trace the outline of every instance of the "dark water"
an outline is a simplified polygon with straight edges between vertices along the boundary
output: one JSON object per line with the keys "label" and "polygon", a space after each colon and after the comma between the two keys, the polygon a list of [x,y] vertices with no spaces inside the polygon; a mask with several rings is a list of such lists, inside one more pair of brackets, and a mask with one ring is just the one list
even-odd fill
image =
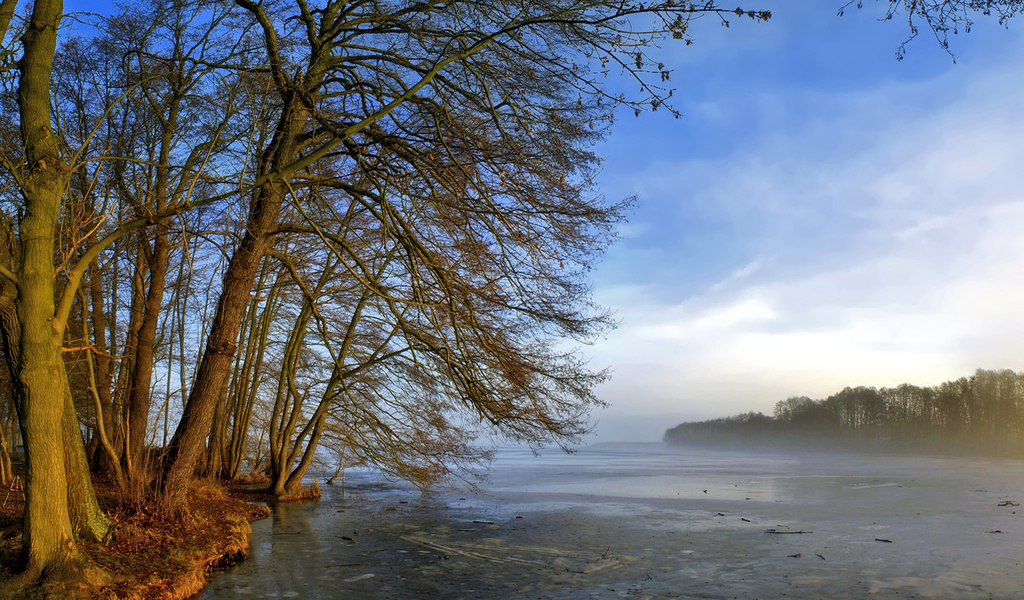
{"label": "dark water", "polygon": [[215,575],[202,599],[271,598],[506,598],[577,599],[604,598],[1024,598],[1024,511],[1012,504],[1024,501],[1024,462],[868,456],[827,456],[681,450],[655,445],[601,445],[568,456],[553,451],[538,459],[525,450],[499,452],[490,480],[476,493],[449,490],[423,494],[403,484],[381,481],[371,472],[348,473],[345,489],[325,485],[321,502],[275,507],[272,518],[255,523],[251,558],[231,571]]}

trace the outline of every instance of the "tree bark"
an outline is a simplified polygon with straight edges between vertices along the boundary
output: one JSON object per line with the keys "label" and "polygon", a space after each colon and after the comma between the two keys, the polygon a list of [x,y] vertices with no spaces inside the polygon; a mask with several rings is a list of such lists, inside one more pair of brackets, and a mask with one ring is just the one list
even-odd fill
{"label": "tree bark", "polygon": [[[286,185],[271,181],[258,188],[254,194],[243,238],[231,258],[224,276],[221,293],[207,339],[207,344],[180,420],[166,451],[166,465],[161,485],[161,502],[166,511],[177,512],[187,510],[188,489],[202,458],[216,408],[227,384],[237,346],[241,323],[251,298],[251,291],[263,258],[272,246],[286,191]],[[257,175],[262,176],[292,162],[297,153],[297,141],[306,124],[308,113],[295,91],[285,95],[282,113],[273,139],[262,155]]]}
{"label": "tree bark", "polygon": [[[0,595],[16,596],[18,587],[41,579],[45,582],[73,579],[95,579],[87,560],[76,544],[69,502],[69,474],[73,479],[81,475],[70,471],[81,466],[66,461],[68,411],[67,381],[61,350],[64,326],[55,322],[54,240],[62,197],[69,180],[69,169],[60,157],[50,120],[50,75],[63,8],[62,0],[36,0],[23,40],[25,51],[19,63],[18,105],[27,166],[21,177],[24,212],[19,225],[21,262],[17,274],[18,295],[15,303],[20,327],[18,369],[14,375],[20,394],[20,422],[26,448],[27,462],[21,557],[22,573],[0,591]],[[79,433],[77,447],[85,454]]]}
{"label": "tree bark", "polygon": [[[301,490],[301,482],[311,464],[316,451],[326,418],[326,411],[318,411],[310,438],[306,445],[301,459],[282,484],[275,481],[273,493],[279,495],[287,495],[296,493]],[[289,458],[293,460],[299,446],[298,441]]]}
{"label": "tree bark", "polygon": [[[64,397],[64,408],[62,423],[64,462],[67,473],[68,494],[67,498],[72,527],[77,539],[99,542],[104,539],[113,523],[102,511],[98,503],[92,481],[83,439],[65,371],[57,381],[64,382],[60,387]],[[63,360],[60,366],[63,372]]]}
{"label": "tree bark", "polygon": [[26,210],[19,225],[21,256],[16,306],[21,327],[17,384],[20,390],[22,408],[20,418],[27,456],[27,468],[21,561],[26,575],[33,580],[45,571],[65,574],[85,560],[75,542],[67,501],[68,485],[64,454],[63,423],[65,404],[61,385],[53,385],[62,378],[61,336],[50,323],[54,313],[54,234],[63,191],[69,177],[68,169],[59,157],[57,144],[50,127],[49,100],[50,71],[56,44],[56,33],[63,9],[61,0],[37,0],[24,38],[25,54],[19,63],[20,75],[18,95],[22,133],[29,170],[24,176],[23,195]]}
{"label": "tree bark", "polygon": [[242,317],[250,299],[250,293],[260,262],[272,243],[271,231],[279,216],[282,199],[275,185],[268,185],[254,204],[246,233],[241,244],[232,257],[224,277],[223,287],[208,337],[206,347],[180,421],[166,451],[167,466],[162,483],[162,505],[171,512],[187,511],[187,492],[203,454],[216,406],[226,385],[237,343]]}
{"label": "tree bark", "polygon": [[[103,269],[94,262],[89,266],[88,287],[88,294],[90,305],[88,316],[92,326],[92,342],[96,350],[91,358],[95,360],[94,387],[99,404],[97,420],[102,422],[103,434],[108,442],[114,439],[114,410],[111,387],[111,359],[108,353],[107,334],[108,327],[102,281]],[[120,465],[113,465],[119,458],[116,453],[116,449],[112,448],[115,456],[99,453],[107,458],[98,461],[104,469],[121,479],[116,473],[120,470]],[[90,245],[97,242],[95,232],[89,239]]]}
{"label": "tree bark", "polygon": [[134,478],[140,475],[139,470],[146,468],[144,457],[146,436],[151,405],[151,388],[154,363],[156,338],[166,282],[167,261],[170,248],[170,244],[165,226],[157,225],[152,251],[147,253],[146,259],[149,275],[149,283],[135,340],[136,344],[127,403],[129,412],[128,424],[130,463],[133,467],[133,472],[128,475]]}

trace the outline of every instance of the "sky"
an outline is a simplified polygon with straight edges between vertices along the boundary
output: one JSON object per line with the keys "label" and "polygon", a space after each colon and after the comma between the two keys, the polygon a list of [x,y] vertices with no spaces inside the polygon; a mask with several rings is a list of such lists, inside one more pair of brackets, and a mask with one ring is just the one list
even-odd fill
{"label": "sky", "polygon": [[756,24],[737,18],[727,30],[709,19],[693,28],[694,46],[664,44],[681,120],[662,112],[621,116],[597,151],[604,159],[599,187],[611,200],[637,194],[637,206],[593,276],[595,298],[615,314],[619,327],[585,350],[594,368],[611,367],[612,379],[597,392],[611,407],[595,412],[595,441],[659,440],[665,429],[682,421],[714,418],[749,411],[771,413],[776,402],[795,395],[821,399],[848,386],[932,385],[972,374],[976,368],[1024,370],[1024,60],[1024,22],[1010,21],[1008,29],[979,15],[970,32],[951,37],[952,59],[926,30],[908,45],[902,62],[895,54],[909,33],[906,21],[879,21],[886,3],[869,2],[836,15],[844,0],[760,0],[755,8],[771,8],[772,20]]}

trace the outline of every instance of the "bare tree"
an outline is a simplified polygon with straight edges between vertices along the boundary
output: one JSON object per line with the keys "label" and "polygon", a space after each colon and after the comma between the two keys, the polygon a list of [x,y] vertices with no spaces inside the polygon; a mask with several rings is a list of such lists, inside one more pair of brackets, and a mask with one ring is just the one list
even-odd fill
{"label": "bare tree", "polygon": [[[548,268],[568,259],[566,270],[586,268],[590,253],[602,245],[622,206],[584,197],[589,191],[588,168],[595,158],[582,149],[599,135],[616,104],[655,109],[666,104],[668,69],[648,57],[650,41],[663,35],[687,39],[689,23],[701,13],[767,19],[769,13],[724,10],[712,5],[668,2],[649,5],[581,4],[425,3],[409,6],[327,1],[319,6],[237,2],[263,31],[263,60],[276,100],[277,127],[255,170],[245,231],[229,262],[206,348],[180,422],[168,449],[170,460],[162,486],[167,507],[178,508],[199,461],[238,346],[238,338],[259,264],[275,244],[286,205],[300,214],[309,186],[333,187],[364,207],[389,233],[411,277],[397,303],[425,303],[433,308],[432,327],[446,329],[450,339],[403,325],[416,351],[437,361],[455,384],[450,392],[510,434],[552,440],[580,433],[579,417],[594,400],[588,391],[594,382],[578,368],[558,375],[558,360],[545,366],[549,387],[529,388],[540,396],[506,394],[523,402],[501,405],[482,383],[493,381],[470,362],[480,357],[469,342],[507,342],[503,375],[520,369],[510,357],[529,334],[525,324],[514,338],[484,331],[484,294],[470,292],[451,265],[476,253],[444,247],[444,217],[482,216],[461,232],[463,244],[493,244],[498,258],[486,258],[509,267],[529,256],[528,246],[536,246],[534,257]],[[504,305],[490,310],[547,323],[549,333],[569,333],[585,339],[602,320],[585,309],[585,287],[575,274],[546,279],[556,286],[510,284]],[[630,99],[605,93],[601,80],[614,65],[641,84],[640,98]],[[358,257],[339,245],[331,251],[344,256],[352,273],[359,273]],[[542,362],[553,357],[535,344],[532,357]],[[517,205],[516,185],[535,201]],[[416,176],[402,181],[398,169],[416,168]],[[520,409],[529,404],[547,407],[535,414]],[[563,366],[575,361],[571,353],[561,356]],[[303,226],[317,232],[315,217]],[[483,268],[485,260],[465,265]]]}
{"label": "bare tree", "polygon": [[[922,25],[930,32],[941,47],[952,55],[950,44],[950,35],[969,32],[978,15],[996,18],[999,24],[1006,26],[1011,18],[1024,11],[1024,0],[881,0],[886,6],[882,19],[887,20],[902,18],[906,20],[909,32],[907,40],[900,45],[896,52],[897,59],[901,59],[905,56],[907,44],[919,35]],[[850,0],[838,10],[841,16],[848,7],[855,6],[859,9],[863,7],[863,0]]]}

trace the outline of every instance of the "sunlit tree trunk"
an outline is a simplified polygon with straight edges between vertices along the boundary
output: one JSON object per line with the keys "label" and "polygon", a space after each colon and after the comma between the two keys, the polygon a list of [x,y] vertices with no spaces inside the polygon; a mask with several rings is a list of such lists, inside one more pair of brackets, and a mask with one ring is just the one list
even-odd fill
{"label": "sunlit tree trunk", "polygon": [[134,469],[128,476],[135,477],[142,475],[138,470],[145,468],[145,446],[151,403],[151,391],[157,333],[166,283],[166,272],[170,244],[165,226],[159,225],[154,234],[153,247],[144,251],[149,278],[141,313],[141,321],[135,337],[136,344],[127,403],[129,414],[128,424],[130,463]]}
{"label": "sunlit tree trunk", "polygon": [[72,410],[61,348],[65,325],[55,315],[54,241],[62,198],[69,179],[69,169],[60,156],[59,147],[50,125],[50,74],[63,7],[62,0],[36,0],[24,37],[24,53],[19,63],[18,105],[27,166],[20,179],[25,210],[19,224],[21,262],[16,272],[18,293],[15,303],[20,327],[18,369],[14,375],[20,394],[20,422],[26,448],[27,469],[21,555],[22,575],[2,591],[12,596],[17,585],[35,581],[80,578],[87,572],[88,562],[76,544],[73,517],[79,526],[91,517],[69,511],[69,477],[75,483],[74,492],[79,507],[90,504],[82,495],[93,491],[79,486],[84,474],[72,470],[85,468],[85,456],[77,423]]}
{"label": "sunlit tree trunk", "polygon": [[56,331],[52,322],[55,310],[53,257],[55,230],[63,194],[69,175],[67,167],[59,157],[58,146],[50,127],[49,96],[50,70],[56,43],[56,33],[63,9],[61,0],[38,0],[34,6],[28,29],[24,35],[25,53],[19,64],[20,76],[18,95],[22,134],[28,166],[23,181],[25,212],[20,222],[21,262],[18,277],[19,292],[16,303],[20,326],[20,367],[16,377],[21,393],[21,426],[26,448],[27,468],[21,561],[26,574],[33,579],[46,571],[65,574],[85,562],[75,542],[68,506],[68,485],[64,451],[64,423],[66,404],[61,378],[65,377],[61,348],[62,331]]}
{"label": "sunlit tree trunk", "polygon": [[[102,420],[105,435],[108,441],[114,439],[115,426],[114,421],[115,414],[111,390],[111,361],[107,339],[107,332],[108,326],[106,316],[105,299],[102,280],[103,269],[98,265],[91,264],[89,270],[88,290],[90,307],[89,316],[92,326],[93,344],[96,350],[92,353],[95,364],[95,388],[99,405],[99,416]],[[115,451],[114,459],[118,459]]]}
{"label": "sunlit tree trunk", "polygon": [[[107,535],[112,523],[99,506],[93,485],[81,430],[69,387],[66,371],[62,377],[53,381],[63,382],[63,386],[49,385],[59,387],[64,395],[64,410],[62,421],[64,464],[67,474],[68,493],[67,498],[72,527],[77,538],[97,542],[102,541]],[[64,365],[62,359],[61,364],[62,370]]]}
{"label": "sunlit tree trunk", "polygon": [[223,287],[207,340],[207,344],[180,421],[166,453],[167,467],[162,486],[163,502],[166,508],[176,512],[185,508],[188,488],[201,459],[216,407],[225,386],[235,352],[242,318],[250,298],[250,292],[259,264],[272,242],[270,231],[278,216],[282,199],[278,190],[271,189],[257,200],[243,241],[232,257],[224,277]]}
{"label": "sunlit tree trunk", "polygon": [[[231,257],[224,275],[221,292],[207,338],[207,343],[180,420],[166,453],[167,464],[161,487],[162,503],[166,509],[176,513],[186,508],[188,488],[202,459],[215,410],[227,384],[237,347],[241,323],[251,298],[251,293],[261,262],[273,244],[274,236],[287,188],[278,182],[270,182],[258,188],[253,195],[243,238]],[[296,154],[299,134],[303,131],[308,115],[301,99],[293,92],[286,95],[282,114],[275,136],[261,159],[259,175],[274,172],[278,167],[291,163]]]}

